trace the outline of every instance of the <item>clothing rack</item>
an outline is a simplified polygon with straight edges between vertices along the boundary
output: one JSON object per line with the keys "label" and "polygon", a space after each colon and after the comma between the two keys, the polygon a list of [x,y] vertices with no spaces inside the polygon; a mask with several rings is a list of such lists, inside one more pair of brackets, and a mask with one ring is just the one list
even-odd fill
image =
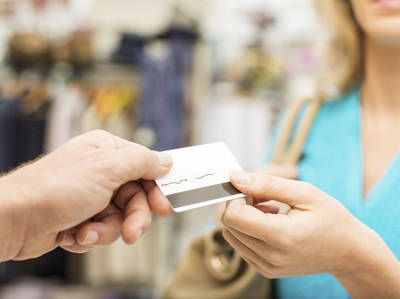
{"label": "clothing rack", "polygon": [[78,81],[90,83],[101,84],[119,84],[130,85],[134,86],[139,84],[139,79],[137,71],[130,65],[114,63],[107,61],[98,61],[93,63],[93,67],[78,80]]}

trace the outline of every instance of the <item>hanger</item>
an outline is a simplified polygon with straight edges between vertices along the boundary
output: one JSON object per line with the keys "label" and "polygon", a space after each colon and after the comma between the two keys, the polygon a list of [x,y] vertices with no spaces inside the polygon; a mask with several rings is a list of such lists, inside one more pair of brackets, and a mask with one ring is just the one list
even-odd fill
{"label": "hanger", "polygon": [[169,39],[172,37],[176,37],[178,36],[184,39],[191,41],[197,41],[199,34],[199,21],[192,15],[188,13],[184,8],[184,2],[176,0],[171,3],[172,15],[169,24],[165,30],[154,36],[150,39]]}

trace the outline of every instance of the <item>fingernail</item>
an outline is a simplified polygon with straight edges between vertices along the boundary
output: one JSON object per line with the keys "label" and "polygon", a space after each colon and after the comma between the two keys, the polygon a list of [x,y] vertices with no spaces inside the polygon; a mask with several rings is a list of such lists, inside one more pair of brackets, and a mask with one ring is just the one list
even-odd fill
{"label": "fingernail", "polygon": [[137,235],[137,239],[139,239],[143,234],[143,230],[139,230]]}
{"label": "fingernail", "polygon": [[82,245],[92,245],[96,243],[99,239],[99,234],[97,232],[93,231],[89,231],[86,237],[82,243]]}
{"label": "fingernail", "polygon": [[242,185],[246,185],[250,183],[250,176],[247,172],[241,171],[233,171],[231,174],[231,179],[237,183],[237,184]]}
{"label": "fingernail", "polygon": [[159,152],[158,155],[160,162],[161,165],[165,167],[169,167],[173,164],[173,160],[172,160],[171,156],[165,153]]}
{"label": "fingernail", "polygon": [[75,243],[75,239],[73,235],[69,234],[65,234],[64,237],[60,243],[60,246],[67,246],[65,247],[73,246]]}

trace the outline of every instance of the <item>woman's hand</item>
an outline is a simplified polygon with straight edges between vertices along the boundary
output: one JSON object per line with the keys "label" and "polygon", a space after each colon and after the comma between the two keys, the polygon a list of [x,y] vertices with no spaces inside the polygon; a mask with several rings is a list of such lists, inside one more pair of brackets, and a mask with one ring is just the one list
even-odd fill
{"label": "woman's hand", "polygon": [[298,179],[299,174],[298,167],[293,165],[285,165],[271,164],[262,167],[257,170],[257,173],[266,174],[283,178],[295,180]]}
{"label": "woman's hand", "polygon": [[[298,179],[298,175],[299,175],[297,166],[289,165],[276,165],[272,164],[268,165],[262,167],[257,170],[258,173],[266,174],[270,175],[294,180]],[[287,204],[280,202],[273,201],[269,201],[261,205],[268,207],[264,209],[267,209],[271,212],[286,214],[290,208]],[[223,226],[223,223],[221,222],[221,218],[225,210],[227,202],[225,202],[218,205],[216,209],[216,217],[219,222],[220,226]]]}
{"label": "woman's hand", "polygon": [[[231,245],[241,253],[244,259],[254,266],[265,276],[270,278],[303,275],[325,272],[337,272],[348,266],[346,262],[348,258],[349,250],[342,244],[353,244],[354,236],[364,229],[363,225],[355,218],[337,201],[310,185],[302,182],[292,181],[261,174],[251,174],[234,172],[232,176],[232,181],[236,188],[253,198],[253,205],[247,205],[245,200],[238,200],[229,203],[223,216],[223,221],[226,227],[224,235]],[[274,200],[288,204],[291,208],[287,215],[266,213],[265,209],[259,205],[270,200]]]}
{"label": "woman's hand", "polygon": [[168,202],[154,183],[153,180],[166,174],[172,166],[172,159],[167,155],[151,151],[144,147],[127,141],[102,131],[96,131],[75,138],[54,152],[0,179],[0,188],[2,195],[0,202],[0,261],[11,259],[18,260],[37,257],[59,246],[71,252],[85,252],[94,247],[110,244],[121,236],[127,244],[133,244],[146,230],[150,224],[153,210],[159,215],[167,215],[171,210]]}
{"label": "woman's hand", "polygon": [[[222,219],[225,226],[224,237],[240,254],[248,263],[252,265],[263,275],[268,278],[272,278],[307,275],[319,273],[330,273],[336,276],[354,297],[368,298],[371,294],[382,296],[382,292],[375,293],[364,286],[368,283],[372,283],[376,278],[367,275],[378,272],[380,277],[386,277],[385,282],[391,281],[399,285],[399,268],[397,260],[378,235],[351,215],[342,204],[313,186],[307,183],[292,181],[263,174],[253,174],[241,172],[233,172],[231,178],[236,188],[252,197],[251,206],[243,199],[230,202],[227,206]],[[274,200],[288,204],[291,208],[287,215],[275,214],[265,210],[260,204],[270,200]],[[384,296],[392,294],[393,290],[387,289]]]}

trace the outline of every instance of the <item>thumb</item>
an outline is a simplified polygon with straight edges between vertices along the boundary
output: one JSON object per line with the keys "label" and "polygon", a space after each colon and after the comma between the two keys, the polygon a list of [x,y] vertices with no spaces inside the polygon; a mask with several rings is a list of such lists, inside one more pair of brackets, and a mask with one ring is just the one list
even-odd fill
{"label": "thumb", "polygon": [[124,179],[127,181],[134,181],[139,179],[154,180],[163,176],[169,172],[173,164],[173,160],[168,154],[160,152],[152,151],[140,145],[130,142],[118,150],[116,154],[116,158],[121,169],[124,169]]}
{"label": "thumb", "polygon": [[317,196],[320,191],[318,189],[307,183],[285,179],[264,174],[258,173],[251,173],[240,171],[233,171],[231,174],[231,179],[234,186],[240,191],[254,198],[258,199],[273,200],[287,204],[292,207],[297,205],[310,203],[315,198],[320,198]]}

